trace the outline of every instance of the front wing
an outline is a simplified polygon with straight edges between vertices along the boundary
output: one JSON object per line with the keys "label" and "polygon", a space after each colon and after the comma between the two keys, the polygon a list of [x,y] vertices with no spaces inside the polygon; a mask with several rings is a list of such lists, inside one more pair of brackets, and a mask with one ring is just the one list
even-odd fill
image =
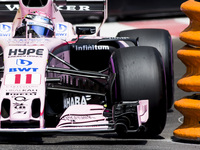
{"label": "front wing", "polygon": [[[109,122],[107,117],[103,116],[107,111],[103,106],[99,105],[73,105],[68,108],[63,114],[60,118],[60,121],[56,128],[1,128],[0,131],[2,133],[45,133],[59,134],[66,133],[70,133],[101,132],[113,132],[115,131],[118,124],[114,122]],[[148,100],[141,100],[130,105],[132,106],[130,107],[135,106],[138,119],[138,129],[133,131],[132,129],[131,132],[138,132],[143,123],[147,122],[149,116],[147,115],[149,114],[148,109]],[[120,106],[123,107],[131,104],[125,103]],[[115,118],[112,119],[115,120]]]}

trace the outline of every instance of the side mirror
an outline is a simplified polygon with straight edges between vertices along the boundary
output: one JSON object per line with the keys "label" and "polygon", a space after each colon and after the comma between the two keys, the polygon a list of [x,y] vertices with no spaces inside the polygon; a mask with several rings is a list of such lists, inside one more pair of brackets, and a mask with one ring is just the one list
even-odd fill
{"label": "side mirror", "polygon": [[87,27],[81,26],[77,26],[76,29],[76,34],[81,35],[91,35],[96,33],[96,27],[88,26]]}

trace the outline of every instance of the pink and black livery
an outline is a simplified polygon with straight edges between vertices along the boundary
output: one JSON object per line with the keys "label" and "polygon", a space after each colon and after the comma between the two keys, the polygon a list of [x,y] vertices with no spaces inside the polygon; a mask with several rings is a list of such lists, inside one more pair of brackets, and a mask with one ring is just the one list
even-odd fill
{"label": "pink and black livery", "polygon": [[[31,0],[10,1],[10,2],[19,3],[19,8],[13,21],[0,23],[1,66],[0,111],[0,132],[45,133],[94,132],[116,132],[122,136],[129,132],[135,132],[145,134],[156,135],[161,133],[164,128],[166,119],[167,109],[171,107],[173,99],[173,78],[171,38],[167,31],[158,29],[144,29],[124,31],[119,32],[116,37],[102,37],[100,33],[101,27],[105,22],[107,18],[107,0]],[[75,14],[93,15],[102,15],[103,19],[102,23],[97,30],[92,26],[76,26],[76,28],[70,23],[64,20],[59,10],[60,6],[65,7],[70,7],[66,13]]]}

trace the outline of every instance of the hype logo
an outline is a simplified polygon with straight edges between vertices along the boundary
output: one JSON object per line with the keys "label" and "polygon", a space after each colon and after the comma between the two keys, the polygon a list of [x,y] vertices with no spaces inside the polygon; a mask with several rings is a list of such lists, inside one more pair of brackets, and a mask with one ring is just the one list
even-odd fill
{"label": "hype logo", "polygon": [[66,32],[67,30],[67,26],[62,24],[57,24],[56,27],[56,31],[59,32]]}
{"label": "hype logo", "polygon": [[5,24],[0,24],[0,32],[5,33],[9,32],[10,30],[11,32],[11,27]]}
{"label": "hype logo", "polygon": [[16,62],[17,65],[20,66],[28,66],[32,64],[32,62],[27,60],[19,59],[17,59]]}

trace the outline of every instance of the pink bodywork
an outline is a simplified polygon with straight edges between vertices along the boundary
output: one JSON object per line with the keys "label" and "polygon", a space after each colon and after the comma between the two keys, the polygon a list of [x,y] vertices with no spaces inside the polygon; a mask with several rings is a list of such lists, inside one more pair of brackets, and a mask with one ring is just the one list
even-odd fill
{"label": "pink bodywork", "polygon": [[[7,34],[6,36],[0,37],[4,39],[0,41],[0,45],[2,46],[4,55],[4,73],[3,77],[1,81],[2,83],[0,91],[0,102],[2,103],[3,99],[10,99],[10,117],[6,118],[1,117],[0,120],[3,121],[27,121],[31,120],[40,121],[40,128],[44,128],[44,107],[45,103],[46,83],[46,79],[45,75],[48,58],[49,51],[53,51],[58,46],[72,40],[72,39],[77,37],[73,30],[72,24],[65,22],[59,11],[55,11],[54,3],[50,0],[49,0],[46,6],[38,8],[33,8],[27,7],[23,5],[22,0],[19,0],[20,8],[17,12],[16,16],[13,23],[1,23],[1,26],[6,30],[3,34]],[[25,15],[31,12],[36,11],[44,11],[51,17],[55,26],[55,38],[44,38],[40,39],[32,38],[11,38],[14,36],[16,28],[20,26]],[[41,106],[40,109],[40,117],[33,119],[31,109],[33,99],[40,99]],[[65,34],[59,35],[60,29],[56,26],[62,26],[67,28]],[[69,54],[66,54],[67,58],[64,59],[69,62]],[[25,64],[20,63],[22,60]],[[32,63],[30,65],[26,63]]]}
{"label": "pink bodywork", "polygon": [[[0,112],[0,121],[23,122],[32,120],[35,121],[40,121],[40,130],[45,128],[44,112],[46,88],[46,78],[45,76],[49,52],[53,50],[60,45],[65,44],[78,37],[74,32],[73,27],[71,23],[65,22],[59,11],[56,11],[56,7],[51,0],[49,0],[46,6],[38,8],[32,8],[24,6],[21,0],[19,0],[20,7],[14,19],[13,23],[1,23],[0,26],[6,31],[0,34],[0,44],[3,49],[4,59],[4,72],[2,80],[1,78],[0,99],[0,109],[1,111],[1,104],[4,99],[10,99],[10,116],[7,118],[3,118]],[[75,105],[67,108],[61,117],[56,130],[64,130],[62,129],[70,130],[99,129],[104,130],[108,129],[108,122],[103,115],[105,108],[100,105]],[[50,16],[55,27],[55,37],[51,38],[43,38],[39,39],[35,38],[13,38],[16,28],[20,26],[25,15],[33,11],[45,11],[46,15]],[[148,106],[149,108],[148,100],[141,100],[137,107],[139,126],[148,120]],[[32,117],[32,112],[31,110],[33,99],[40,99],[40,116],[37,118]],[[68,50],[65,60],[69,63],[69,52]],[[62,28],[66,28],[67,30],[62,30]],[[20,128],[15,130],[21,130]]]}

